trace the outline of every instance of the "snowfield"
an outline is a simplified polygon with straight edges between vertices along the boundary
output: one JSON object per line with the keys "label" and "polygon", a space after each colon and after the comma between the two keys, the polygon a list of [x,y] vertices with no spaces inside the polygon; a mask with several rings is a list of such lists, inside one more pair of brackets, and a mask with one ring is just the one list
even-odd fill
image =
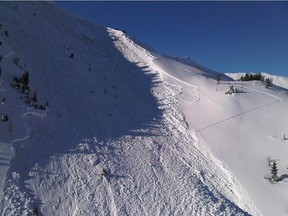
{"label": "snowfield", "polygon": [[[8,114],[10,120],[0,122],[0,176],[2,187],[0,211],[2,215],[31,215],[33,211],[41,215],[74,215],[224,215],[288,215],[287,201],[288,176],[287,165],[288,141],[283,139],[285,133],[288,138],[288,78],[273,76],[274,86],[267,88],[259,81],[240,82],[236,81],[241,74],[222,74],[219,86],[215,79],[217,72],[208,69],[186,58],[163,56],[143,47],[121,31],[115,30],[78,18],[50,2],[0,2],[0,64],[1,70],[0,83],[1,115]],[[30,90],[16,89],[11,86],[14,77],[20,78],[28,70]],[[273,183],[269,181],[270,173],[268,157],[277,162],[279,171],[279,180]],[[225,94],[231,86],[242,91],[237,94]]]}

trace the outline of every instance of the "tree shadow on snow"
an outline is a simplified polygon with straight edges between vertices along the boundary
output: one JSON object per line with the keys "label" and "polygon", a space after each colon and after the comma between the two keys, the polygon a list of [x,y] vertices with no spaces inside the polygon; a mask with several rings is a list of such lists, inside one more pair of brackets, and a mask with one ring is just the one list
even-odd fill
{"label": "tree shadow on snow", "polygon": [[281,181],[287,181],[288,177],[288,174],[283,174],[276,180],[280,182]]}

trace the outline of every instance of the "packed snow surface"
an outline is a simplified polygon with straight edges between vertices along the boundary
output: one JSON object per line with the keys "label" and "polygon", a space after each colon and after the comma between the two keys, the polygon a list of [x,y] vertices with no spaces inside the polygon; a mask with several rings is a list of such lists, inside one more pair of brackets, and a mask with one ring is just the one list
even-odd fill
{"label": "packed snow surface", "polygon": [[[229,215],[287,215],[287,160],[288,142],[284,138],[288,125],[287,106],[287,77],[273,77],[278,86],[266,88],[262,82],[234,82],[236,74],[222,74],[219,86],[215,79],[217,73],[199,65],[188,58],[179,58],[160,55],[150,49],[146,49],[122,32],[80,19],[61,9],[51,2],[0,2],[0,65],[1,69],[0,84],[1,114],[8,114],[9,120],[0,123],[1,153],[0,175],[2,187],[0,211],[2,215],[30,215],[37,208],[38,214],[49,215]],[[29,71],[29,90],[12,88],[13,77],[20,77]],[[267,157],[277,161],[279,172],[279,181],[271,183]],[[241,93],[225,94],[231,86],[240,89]]]}

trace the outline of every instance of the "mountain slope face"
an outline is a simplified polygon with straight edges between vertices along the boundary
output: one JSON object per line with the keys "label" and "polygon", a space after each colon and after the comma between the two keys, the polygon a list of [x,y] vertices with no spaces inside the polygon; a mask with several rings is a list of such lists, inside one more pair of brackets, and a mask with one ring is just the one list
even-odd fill
{"label": "mountain slope face", "polygon": [[[40,215],[250,215],[258,215],[257,210],[240,184],[234,177],[212,153],[203,140],[196,133],[189,129],[179,103],[183,93],[181,85],[172,83],[176,80],[181,81],[181,74],[173,74],[173,81],[163,66],[169,64],[170,72],[177,61],[163,57],[161,65],[157,54],[152,54],[137,45],[121,32],[100,26],[75,17],[48,2],[0,2],[1,77],[0,96],[6,99],[1,105],[1,113],[7,113],[10,119],[6,122],[1,122],[1,145],[12,145],[14,155],[11,159],[2,190],[0,211],[2,215],[30,215],[36,207]],[[189,85],[194,90],[189,95],[193,101],[197,99],[197,90],[195,86]],[[14,77],[18,78],[20,89],[10,87]],[[23,81],[23,72],[29,72],[29,83]],[[8,149],[2,155],[12,155]],[[206,74],[200,69],[195,68],[196,72]]]}

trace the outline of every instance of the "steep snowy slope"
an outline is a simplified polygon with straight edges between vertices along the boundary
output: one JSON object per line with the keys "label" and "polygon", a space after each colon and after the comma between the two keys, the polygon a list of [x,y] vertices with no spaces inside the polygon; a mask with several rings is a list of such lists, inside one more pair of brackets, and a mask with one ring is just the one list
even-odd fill
{"label": "steep snowy slope", "polygon": [[[14,156],[11,161],[4,183],[0,209],[2,215],[29,215],[37,210],[40,215],[210,215],[258,215],[257,210],[247,193],[231,172],[225,169],[222,163],[216,159],[201,137],[188,127],[180,105],[184,101],[189,103],[200,99],[198,88],[177,71],[179,64],[187,72],[196,72],[197,76],[205,74],[202,70],[147,51],[134,43],[121,32],[99,26],[73,16],[49,2],[0,2],[0,23],[1,87],[0,96],[7,101],[1,105],[1,115],[7,113],[10,119],[6,122],[1,122],[1,141],[13,146]],[[3,153],[9,162],[11,152],[8,147]],[[24,72],[29,72],[29,84],[23,77]],[[10,86],[14,76],[14,89]]]}
{"label": "steep snowy slope", "polygon": [[[158,57],[156,64],[163,68],[162,74],[165,80],[171,83],[182,87],[182,93],[178,98],[185,115],[185,119],[188,123],[190,128],[195,129],[198,136],[202,137],[216,155],[237,178],[245,188],[255,204],[261,215],[287,215],[287,205],[288,197],[286,192],[287,188],[287,153],[288,151],[287,140],[282,137],[287,137],[288,119],[287,115],[288,99],[288,91],[285,84],[287,84],[287,78],[283,77],[272,76],[268,74],[262,74],[274,80],[276,85],[266,88],[264,84],[258,81],[242,82],[229,81],[225,76],[218,86],[215,78],[211,80],[210,76],[202,76],[203,72],[196,68],[174,62],[168,63],[174,67],[163,67],[169,60]],[[270,165],[275,160],[278,165],[278,181],[273,183],[269,181],[271,173],[271,168],[268,164],[268,159],[271,159]],[[239,92],[236,94],[224,94],[229,91],[231,86]]]}
{"label": "steep snowy slope", "polygon": [[[184,111],[184,119],[189,124],[189,128],[195,131],[198,137],[202,138],[225,165],[230,170],[235,174],[238,179],[248,192],[249,196],[254,201],[252,202],[245,196],[249,205],[255,205],[260,212],[254,211],[252,215],[288,215],[287,203],[288,197],[286,192],[287,188],[287,153],[288,151],[287,140],[288,117],[287,116],[288,100],[287,77],[274,76],[266,73],[261,74],[268,78],[272,78],[274,85],[268,88],[260,81],[241,82],[233,81],[239,74],[231,74],[221,75],[221,80],[219,85],[217,85],[216,77],[217,73],[198,65],[194,62],[187,59],[173,58],[166,56],[161,56],[156,53],[150,52],[154,57],[150,64],[154,69],[161,74],[164,81],[176,86],[181,89],[181,93],[177,97],[177,101],[180,105],[180,109]],[[271,166],[274,160],[278,165],[278,180],[272,183],[269,179],[271,175]],[[238,93],[226,94],[232,85],[234,90]],[[131,46],[131,50],[135,49]]]}

